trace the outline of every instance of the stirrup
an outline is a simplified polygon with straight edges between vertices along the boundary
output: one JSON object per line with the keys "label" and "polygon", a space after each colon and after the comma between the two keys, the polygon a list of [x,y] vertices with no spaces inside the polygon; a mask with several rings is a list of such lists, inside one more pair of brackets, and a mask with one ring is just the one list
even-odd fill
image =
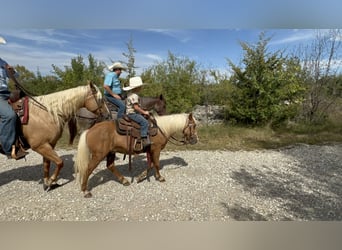
{"label": "stirrup", "polygon": [[11,154],[12,159],[14,159],[18,160],[26,157],[27,153],[28,155],[29,153],[23,150],[21,149],[23,148],[19,148],[18,152],[16,152],[16,148],[15,145],[12,145],[12,149]]}
{"label": "stirrup", "polygon": [[134,141],[133,150],[136,151],[142,151],[143,149],[143,147],[142,140],[135,139]]}

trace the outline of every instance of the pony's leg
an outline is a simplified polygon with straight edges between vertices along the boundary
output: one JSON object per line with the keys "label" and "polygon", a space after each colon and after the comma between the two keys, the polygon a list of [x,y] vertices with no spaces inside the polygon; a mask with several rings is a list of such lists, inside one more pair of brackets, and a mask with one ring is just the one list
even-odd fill
{"label": "pony's leg", "polygon": [[[150,151],[150,155],[147,155],[147,157],[151,157],[150,159],[151,163],[149,164],[148,165],[147,169],[138,176],[137,181],[138,182],[140,182],[148,176],[148,172],[154,167],[155,171],[155,177],[158,181],[162,182],[166,181],[164,177],[160,175],[159,168],[160,162],[159,160],[161,149],[155,149]],[[149,158],[148,161],[149,163]]]}
{"label": "pony's leg", "polygon": [[92,196],[91,192],[87,189],[88,181],[89,177],[94,170],[102,160],[105,157],[101,154],[95,153],[93,153],[88,165],[87,171],[86,172],[82,178],[81,185],[81,190],[84,194],[85,199],[86,198],[88,198],[92,197]]}
{"label": "pony's leg", "polygon": [[107,167],[116,177],[119,181],[119,182],[125,186],[131,185],[130,184],[130,182],[116,169],[114,161],[115,161],[115,153],[109,153],[107,156]]}
{"label": "pony's leg", "polygon": [[165,178],[162,176],[161,176],[159,171],[160,167],[160,162],[159,157],[160,159],[160,154],[161,150],[159,149],[157,150],[155,150],[151,151],[152,163],[155,169],[155,176],[156,180],[160,180],[158,181],[163,182],[165,181]]}
{"label": "pony's leg", "polygon": [[152,166],[151,153],[152,152],[148,151],[146,152],[147,162],[147,167],[137,178],[137,183],[141,182],[142,181],[146,178],[148,178],[148,174],[149,172],[152,168]]}

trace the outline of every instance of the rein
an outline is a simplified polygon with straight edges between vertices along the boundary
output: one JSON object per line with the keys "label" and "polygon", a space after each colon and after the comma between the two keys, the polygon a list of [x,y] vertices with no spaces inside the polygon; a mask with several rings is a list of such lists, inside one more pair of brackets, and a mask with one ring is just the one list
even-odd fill
{"label": "rein", "polygon": [[[173,136],[172,136],[167,140],[174,145],[178,146],[182,146],[186,144],[185,141],[186,140],[180,140],[176,138]],[[177,142],[175,142],[171,141],[170,139],[173,139],[175,141]],[[181,144],[176,144],[179,142]]]}
{"label": "rein", "polygon": [[89,117],[80,115],[76,115],[76,117],[83,119],[94,120],[98,119],[95,117]]}
{"label": "rein", "polygon": [[15,87],[21,91],[27,96],[31,99],[42,109],[46,111],[48,111],[48,109],[43,104],[39,102],[33,97],[35,95],[31,93],[20,84],[15,77],[14,74],[13,70],[10,70],[6,68],[7,72],[9,76],[13,81],[15,83]]}

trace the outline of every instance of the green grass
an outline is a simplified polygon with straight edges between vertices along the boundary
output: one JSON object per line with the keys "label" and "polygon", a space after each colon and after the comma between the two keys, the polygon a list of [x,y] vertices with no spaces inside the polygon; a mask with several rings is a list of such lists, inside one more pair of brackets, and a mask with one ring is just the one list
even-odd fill
{"label": "green grass", "polygon": [[[315,125],[293,124],[289,126],[273,129],[269,127],[255,127],[257,128],[222,125],[200,126],[198,128],[199,143],[192,145],[178,146],[169,142],[167,145],[166,150],[228,150],[232,151],[241,150],[249,150],[274,149],[299,143],[321,145],[319,144],[336,143],[342,143],[342,122],[336,122],[334,123],[327,123],[323,125]],[[77,148],[78,136],[72,146],[68,145],[68,131],[66,130],[57,145],[57,148],[75,149]],[[177,135],[174,137],[181,139],[181,135]]]}

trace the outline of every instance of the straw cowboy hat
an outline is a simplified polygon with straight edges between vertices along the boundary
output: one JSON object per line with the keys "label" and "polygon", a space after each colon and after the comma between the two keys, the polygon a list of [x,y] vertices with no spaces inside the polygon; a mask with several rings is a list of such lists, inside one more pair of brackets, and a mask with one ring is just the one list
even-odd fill
{"label": "straw cowboy hat", "polygon": [[125,91],[128,91],[142,86],[146,84],[147,83],[143,83],[141,77],[133,77],[129,79],[129,86],[125,87],[123,87],[124,92]]}
{"label": "straw cowboy hat", "polygon": [[0,44],[6,44],[6,40],[2,37],[0,35]]}
{"label": "straw cowboy hat", "polygon": [[116,69],[120,69],[124,70],[126,69],[120,62],[116,62],[112,64],[113,65],[108,66],[108,68],[111,72],[112,71]]}

